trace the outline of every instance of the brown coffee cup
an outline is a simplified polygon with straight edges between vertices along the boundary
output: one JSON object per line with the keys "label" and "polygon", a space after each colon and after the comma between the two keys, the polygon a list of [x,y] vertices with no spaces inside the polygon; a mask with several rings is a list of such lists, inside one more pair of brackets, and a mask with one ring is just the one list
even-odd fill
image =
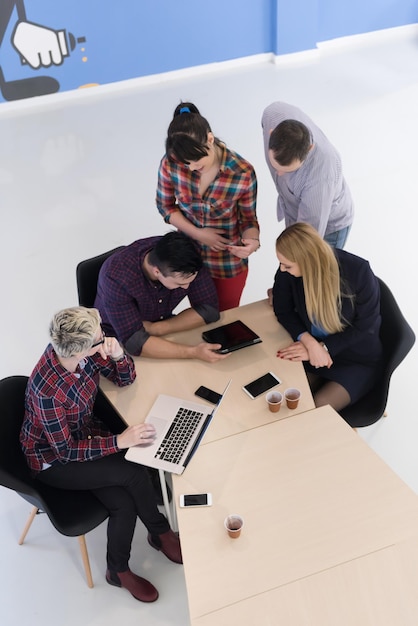
{"label": "brown coffee cup", "polygon": [[266,401],[268,405],[269,410],[274,413],[279,412],[280,409],[282,404],[283,398],[283,396],[281,392],[277,391],[270,391],[266,396]]}
{"label": "brown coffee cup", "polygon": [[300,399],[301,393],[299,389],[295,388],[290,388],[285,390],[285,397],[288,409],[296,409],[298,405]]}
{"label": "brown coffee cup", "polygon": [[240,536],[242,528],[244,524],[244,521],[242,517],[236,514],[231,514],[226,517],[224,521],[224,525],[228,533],[231,538],[237,538]]}

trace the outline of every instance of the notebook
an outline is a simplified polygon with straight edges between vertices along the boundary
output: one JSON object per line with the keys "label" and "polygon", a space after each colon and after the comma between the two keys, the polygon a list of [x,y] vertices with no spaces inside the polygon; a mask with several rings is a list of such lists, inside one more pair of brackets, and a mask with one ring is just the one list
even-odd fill
{"label": "notebook", "polygon": [[241,349],[245,347],[259,343],[262,341],[260,337],[245,324],[242,321],[238,320],[231,323],[214,328],[203,332],[202,336],[204,340],[210,343],[219,343],[223,347],[216,352],[224,354]]}
{"label": "notebook", "polygon": [[144,422],[153,424],[158,432],[153,444],[132,446],[126,453],[125,458],[130,461],[177,474],[182,474],[196,451],[208,427],[220,405],[230,385],[231,379],[224,390],[219,401],[208,414],[209,406],[187,401],[160,393],[146,418]]}

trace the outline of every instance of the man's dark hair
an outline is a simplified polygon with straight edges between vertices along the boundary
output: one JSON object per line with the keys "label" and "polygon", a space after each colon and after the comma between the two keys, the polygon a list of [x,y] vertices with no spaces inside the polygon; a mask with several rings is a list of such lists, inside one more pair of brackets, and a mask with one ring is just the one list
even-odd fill
{"label": "man's dark hair", "polygon": [[298,121],[289,119],[282,122],[274,129],[270,135],[269,144],[269,149],[273,152],[273,156],[279,165],[288,166],[296,160],[304,161],[309,151],[312,141],[311,134],[308,128],[302,123]]}
{"label": "man's dark hair", "polygon": [[203,264],[202,258],[200,253],[192,239],[180,232],[176,231],[171,231],[161,238],[150,252],[148,258],[149,263],[153,266],[158,268],[165,277],[177,272],[188,276],[196,273],[202,268]]}

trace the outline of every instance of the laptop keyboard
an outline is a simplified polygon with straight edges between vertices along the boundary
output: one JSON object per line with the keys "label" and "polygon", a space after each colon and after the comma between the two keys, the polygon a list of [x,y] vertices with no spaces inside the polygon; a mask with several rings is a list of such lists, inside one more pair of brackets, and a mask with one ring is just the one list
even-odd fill
{"label": "laptop keyboard", "polygon": [[192,437],[196,430],[203,415],[203,413],[189,409],[180,408],[177,413],[171,425],[157,451],[154,458],[164,460],[169,462],[178,463],[182,457]]}

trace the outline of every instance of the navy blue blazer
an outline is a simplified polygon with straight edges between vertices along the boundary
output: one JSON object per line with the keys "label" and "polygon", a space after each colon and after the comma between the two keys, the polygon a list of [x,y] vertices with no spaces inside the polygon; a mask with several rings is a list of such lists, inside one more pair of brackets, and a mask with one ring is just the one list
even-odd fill
{"label": "navy blue blazer", "polygon": [[[358,363],[370,363],[375,362],[380,358],[382,349],[379,337],[379,331],[381,322],[380,309],[380,290],[378,281],[366,260],[340,249],[334,249],[339,265],[341,278],[342,302],[342,318],[347,325],[342,332],[328,335],[324,341],[334,362],[343,361]],[[307,315],[302,277],[296,278],[287,272],[283,272],[279,269],[276,274],[273,290],[273,303],[274,311],[279,322],[289,333],[295,342],[300,334],[306,331],[311,333],[311,323]],[[353,297],[344,297],[348,292]]]}

